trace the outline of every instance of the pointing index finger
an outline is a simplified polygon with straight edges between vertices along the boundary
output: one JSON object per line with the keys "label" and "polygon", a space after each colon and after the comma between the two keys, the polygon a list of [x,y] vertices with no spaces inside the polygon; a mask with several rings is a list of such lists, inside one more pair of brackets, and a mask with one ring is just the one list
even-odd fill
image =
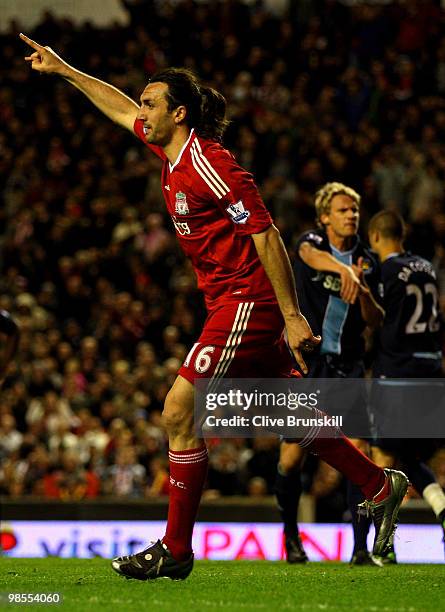
{"label": "pointing index finger", "polygon": [[19,36],[22,40],[35,50],[40,52],[44,50],[44,47],[40,45],[36,42],[31,39],[24,34],[20,32]]}
{"label": "pointing index finger", "polygon": [[308,369],[300,351],[297,349],[298,350],[294,350],[294,355],[297,362],[303,373],[303,374],[307,374],[308,370]]}

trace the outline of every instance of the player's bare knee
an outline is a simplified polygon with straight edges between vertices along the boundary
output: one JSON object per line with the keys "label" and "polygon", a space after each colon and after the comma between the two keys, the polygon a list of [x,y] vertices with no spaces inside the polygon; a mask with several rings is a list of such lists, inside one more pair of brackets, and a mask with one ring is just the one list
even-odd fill
{"label": "player's bare knee", "polygon": [[179,407],[171,404],[166,404],[163,411],[162,416],[162,424],[167,434],[177,436],[175,435],[179,435],[184,428],[185,414],[183,410]]}
{"label": "player's bare knee", "polygon": [[164,406],[164,409],[162,413],[162,425],[169,436],[188,435],[192,429],[193,425],[193,413],[186,407],[177,402],[175,398],[170,397],[167,395]]}

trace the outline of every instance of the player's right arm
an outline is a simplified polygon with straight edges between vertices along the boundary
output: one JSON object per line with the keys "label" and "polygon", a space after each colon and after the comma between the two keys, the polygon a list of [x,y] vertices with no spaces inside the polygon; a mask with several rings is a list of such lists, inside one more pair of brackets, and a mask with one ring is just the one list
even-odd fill
{"label": "player's right arm", "polygon": [[122,92],[113,86],[78,70],[71,66],[60,57],[48,46],[42,46],[21,33],[19,37],[35,51],[30,55],[25,57],[26,61],[31,62],[32,69],[41,73],[56,74],[62,77],[73,85],[88,97],[97,108],[113,121],[132,132],[139,108],[138,104]]}
{"label": "player's right arm", "polygon": [[298,254],[304,263],[313,269],[319,271],[331,272],[339,274],[341,281],[340,296],[343,301],[347,303],[354,304],[360,292],[360,281],[351,267],[344,264],[337,260],[334,256],[327,252],[319,249],[314,246],[307,241],[303,241],[299,247]]}

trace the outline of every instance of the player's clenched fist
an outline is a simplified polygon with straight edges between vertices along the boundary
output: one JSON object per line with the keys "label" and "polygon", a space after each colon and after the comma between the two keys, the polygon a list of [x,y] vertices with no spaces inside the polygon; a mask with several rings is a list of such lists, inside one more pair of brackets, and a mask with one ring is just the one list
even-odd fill
{"label": "player's clenched fist", "polygon": [[303,373],[307,375],[308,369],[302,355],[302,351],[310,352],[310,351],[314,350],[321,341],[321,336],[314,336],[312,331],[305,317],[301,314],[294,318],[286,320],[287,341],[289,346],[292,351],[297,362]]}
{"label": "player's clenched fist", "polygon": [[48,46],[43,47],[22,33],[20,33],[20,38],[31,47],[34,51],[31,55],[24,57],[26,61],[31,62],[31,68],[42,73],[52,73],[63,74],[69,66]]}

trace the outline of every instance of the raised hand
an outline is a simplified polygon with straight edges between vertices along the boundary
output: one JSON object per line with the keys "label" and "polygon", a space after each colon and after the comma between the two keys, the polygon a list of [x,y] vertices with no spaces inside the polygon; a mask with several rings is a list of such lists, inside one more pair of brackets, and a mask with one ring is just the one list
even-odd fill
{"label": "raised hand", "polygon": [[139,109],[139,105],[113,86],[92,76],[84,73],[68,64],[48,46],[43,46],[29,38],[21,32],[19,37],[34,51],[24,59],[31,64],[31,68],[41,73],[54,74],[60,76],[73,85],[89,98],[97,108],[113,121],[132,132]]}
{"label": "raised hand", "polygon": [[42,46],[28,37],[24,34],[20,33],[19,37],[35,51],[32,54],[24,58],[26,62],[31,62],[31,68],[41,73],[50,73],[63,75],[69,68],[68,64],[61,58],[48,46]]}
{"label": "raised hand", "polygon": [[352,268],[360,282],[360,293],[369,293],[369,288],[366,281],[364,274],[364,267],[363,269],[364,258],[360,256],[356,264],[352,264]]}

